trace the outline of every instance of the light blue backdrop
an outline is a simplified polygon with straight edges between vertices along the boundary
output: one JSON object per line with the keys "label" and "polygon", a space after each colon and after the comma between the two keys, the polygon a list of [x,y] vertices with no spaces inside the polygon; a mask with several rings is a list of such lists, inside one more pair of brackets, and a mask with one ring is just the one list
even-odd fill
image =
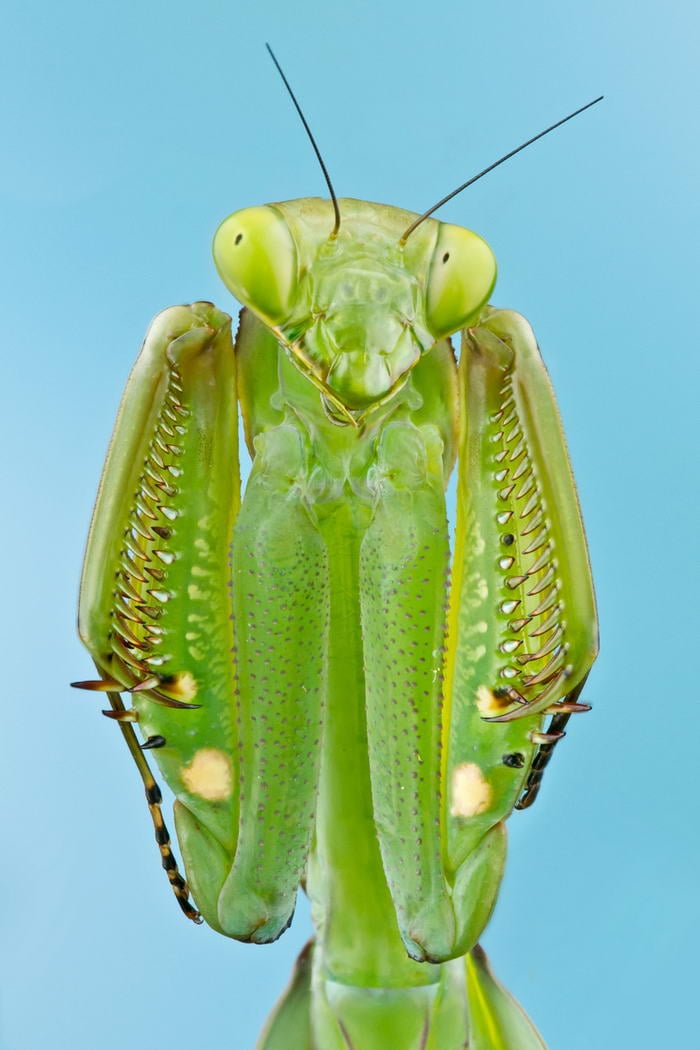
{"label": "light blue backdrop", "polygon": [[0,1045],[4,1050],[200,1048],[248,1050],[310,929],[305,906],[290,933],[272,948],[246,948],[181,920],[159,866],[140,785],[115,726],[99,716],[100,698],[70,691],[67,681],[92,673],[73,631],[77,581],[91,505],[120,393],[148,320],[165,305],[204,297],[233,308],[210,263],[210,237],[221,217],[242,205],[324,193],[321,175],[262,44],[270,38],[305,106],[340,192],[421,210],[470,174],[558,117],[604,91],[606,102],[519,157],[446,207],[441,217],[471,226],[491,241],[501,266],[495,302],[521,309],[535,326],[559,395],[587,524],[601,610],[602,654],[587,691],[595,712],[574,722],[532,811],[512,819],[510,868],[486,943],[497,971],[538,1022],[553,1050],[688,1045],[697,1029],[698,918],[697,743],[697,480],[693,481],[697,428],[697,315],[690,303],[698,288],[697,5],[689,2],[461,3],[437,0],[412,12],[401,2],[223,3],[8,0],[3,17],[0,193],[3,387],[3,701]]}

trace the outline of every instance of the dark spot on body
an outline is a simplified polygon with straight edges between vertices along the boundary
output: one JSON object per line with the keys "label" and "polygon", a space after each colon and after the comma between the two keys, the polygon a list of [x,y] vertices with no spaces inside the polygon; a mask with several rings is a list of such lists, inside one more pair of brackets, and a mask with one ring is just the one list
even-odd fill
{"label": "dark spot on body", "polygon": [[525,761],[525,757],[522,753],[517,752],[513,753],[507,753],[502,756],[502,762],[506,767],[518,769],[523,768]]}

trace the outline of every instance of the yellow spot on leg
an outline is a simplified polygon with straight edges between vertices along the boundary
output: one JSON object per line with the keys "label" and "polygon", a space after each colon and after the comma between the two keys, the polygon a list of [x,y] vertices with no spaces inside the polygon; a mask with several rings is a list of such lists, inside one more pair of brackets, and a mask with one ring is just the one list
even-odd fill
{"label": "yellow spot on leg", "polygon": [[191,701],[197,696],[197,683],[195,677],[188,671],[184,671],[173,675],[165,679],[162,686],[162,691],[176,698],[185,702]]}
{"label": "yellow spot on leg", "polygon": [[187,586],[188,597],[192,600],[207,600],[210,596],[210,592],[199,587],[198,585],[192,583]]}
{"label": "yellow spot on leg", "polygon": [[475,816],[486,811],[490,806],[492,795],[492,791],[479,766],[474,763],[462,763],[454,768],[452,776],[451,795],[451,815],[466,818]]}
{"label": "yellow spot on leg", "polygon": [[230,797],[233,789],[233,772],[230,758],[222,751],[211,748],[203,748],[196,752],[190,763],[182,769],[182,780],[187,790],[208,801],[224,801]]}
{"label": "yellow spot on leg", "polygon": [[501,702],[495,697],[492,689],[485,685],[478,686],[476,694],[476,705],[480,715],[486,717],[502,713],[503,706]]}
{"label": "yellow spot on leg", "polygon": [[486,718],[499,715],[517,704],[525,703],[525,698],[513,686],[502,686],[494,690],[485,685],[480,685],[476,692],[476,706],[481,716]]}

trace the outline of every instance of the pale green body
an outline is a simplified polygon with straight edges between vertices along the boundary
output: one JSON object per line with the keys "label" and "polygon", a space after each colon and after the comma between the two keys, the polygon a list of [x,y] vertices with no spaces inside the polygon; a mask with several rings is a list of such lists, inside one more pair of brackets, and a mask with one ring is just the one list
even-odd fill
{"label": "pale green body", "polygon": [[[157,318],[128,385],[102,482],[86,556],[80,611],[80,631],[111,693],[136,688],[131,715],[112,703],[134,753],[133,721],[137,721],[176,797],[175,816],[189,887],[205,920],[218,931],[242,940],[273,941],[289,924],[301,880],[312,902],[316,939],[259,1045],[267,1050],[427,1050],[529,1050],[544,1044],[511,998],[492,979],[476,944],[495,903],[505,858],[505,819],[519,799],[533,794],[555,738],[541,735],[546,717],[568,718],[596,652],[595,609],[582,527],[556,406],[531,330],[519,315],[485,306],[496,275],[488,249],[475,235],[429,220],[403,241],[411,213],[344,199],[339,236],[330,238],[329,203],[305,199],[234,214],[218,232],[214,257],[227,282],[246,305],[233,353],[227,318],[208,303],[174,308]],[[239,508],[236,406],[241,405],[253,470]],[[459,467],[455,548],[450,563],[445,488],[457,458]],[[186,889],[174,871],[151,782],[145,779],[166,868],[184,907]],[[459,366],[446,337],[464,326]]]}

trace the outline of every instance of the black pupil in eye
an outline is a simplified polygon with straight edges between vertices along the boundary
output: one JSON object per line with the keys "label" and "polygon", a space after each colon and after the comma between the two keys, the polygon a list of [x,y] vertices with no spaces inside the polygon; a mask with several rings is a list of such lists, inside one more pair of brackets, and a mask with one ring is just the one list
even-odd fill
{"label": "black pupil in eye", "polygon": [[450,258],[449,252],[445,252],[444,256],[443,254],[442,262],[445,263],[449,260],[449,256]]}
{"label": "black pupil in eye", "polygon": [[235,242],[234,242],[237,246],[241,241],[243,236],[241,232],[235,238]]}

